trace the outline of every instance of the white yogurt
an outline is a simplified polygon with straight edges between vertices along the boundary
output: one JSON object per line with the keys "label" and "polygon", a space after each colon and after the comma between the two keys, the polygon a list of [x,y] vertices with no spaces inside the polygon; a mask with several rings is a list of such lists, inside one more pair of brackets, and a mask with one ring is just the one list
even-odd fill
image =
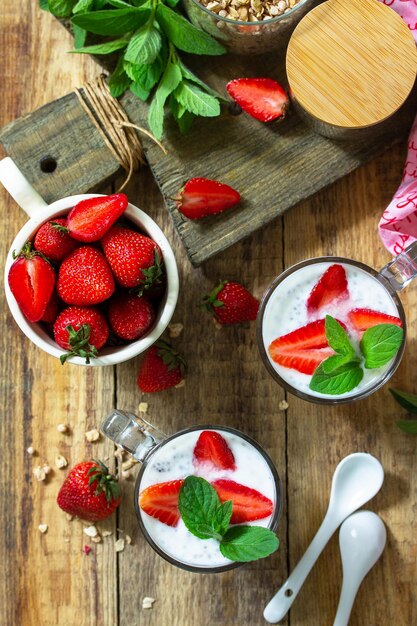
{"label": "white yogurt", "polygon": [[[210,482],[222,478],[229,479],[259,491],[274,502],[274,510],[277,497],[275,482],[270,467],[261,453],[250,443],[237,435],[220,429],[215,430],[223,436],[235,456],[236,470],[218,470],[193,464],[193,450],[203,429],[181,434],[157,449],[147,464],[141,482],[141,491],[153,484],[185,478],[190,475],[202,476]],[[180,519],[177,526],[170,527],[140,510],[142,521],[150,536],[163,552],[184,564],[204,568],[209,568],[227,565],[232,562],[221,555],[218,541],[213,539],[203,540],[191,534]],[[272,516],[253,522],[254,525],[269,527]]]}
{"label": "white yogurt", "polygon": [[[309,386],[312,377],[292,369],[286,368],[274,362],[269,355],[268,348],[272,341],[279,337],[297,329],[316,319],[320,319],[329,314],[346,324],[348,312],[354,308],[368,308],[394,316],[399,317],[397,306],[383,284],[367,272],[355,266],[340,262],[346,272],[350,297],[335,305],[330,304],[322,309],[314,316],[308,315],[306,303],[313,288],[324,273],[335,262],[324,262],[308,265],[294,272],[278,285],[270,297],[265,308],[262,326],[263,343],[270,362],[282,379],[301,392],[313,396],[336,399],[342,397],[355,396],[373,387],[390,368],[392,361],[380,368],[370,370],[364,369],[364,376],[359,385],[348,393],[337,395],[330,395],[312,391]],[[352,344],[355,344],[355,338],[351,335]]]}

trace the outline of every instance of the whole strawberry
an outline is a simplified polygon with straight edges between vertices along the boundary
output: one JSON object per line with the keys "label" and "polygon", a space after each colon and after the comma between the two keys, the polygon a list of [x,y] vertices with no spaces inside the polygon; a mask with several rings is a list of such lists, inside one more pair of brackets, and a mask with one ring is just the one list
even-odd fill
{"label": "whole strawberry", "polygon": [[114,279],[109,265],[103,254],[95,248],[88,246],[83,246],[72,252],[62,263],[59,270],[57,285],[58,294],[65,303],[74,305],[83,306],[98,304],[109,298],[113,293],[115,288]]}
{"label": "whole strawberry", "polygon": [[255,320],[259,307],[259,302],[245,287],[238,283],[225,281],[219,284],[209,295],[205,297],[203,303],[207,310],[213,314],[215,318],[220,324],[224,325],[240,323]]}
{"label": "whole strawberry", "polygon": [[114,225],[102,240],[102,247],[115,277],[119,284],[128,288],[139,288],[140,293],[149,288],[160,280],[163,275],[162,262],[162,254],[158,245],[150,238],[130,229]]}
{"label": "whole strawberry", "polygon": [[79,307],[74,306],[64,309],[56,319],[53,327],[54,337],[57,344],[68,352],[59,358],[63,364],[70,356],[79,356],[85,358],[88,365],[91,357],[96,357],[99,349],[106,343],[109,335],[109,329],[106,321],[103,315],[95,307]]}
{"label": "whole strawberry", "polygon": [[35,237],[34,244],[35,249],[44,254],[47,258],[53,262],[58,263],[72,252],[72,251],[80,245],[68,234],[67,225],[67,220],[63,218],[57,218],[42,225],[37,232]]}
{"label": "whole strawberry", "polygon": [[109,302],[108,313],[108,318],[111,326],[115,334],[119,337],[126,340],[136,340],[143,336],[149,329],[154,322],[155,316],[153,307],[149,300],[144,296],[140,297],[133,294],[123,293],[116,296]]}
{"label": "whole strawberry", "polygon": [[55,284],[55,273],[49,262],[39,253],[31,250],[31,243],[27,242],[18,255],[14,255],[15,260],[10,269],[8,275],[8,283],[11,291],[25,317],[31,322],[35,322],[40,321],[44,314],[53,292]]}
{"label": "whole strawberry", "polygon": [[184,376],[186,364],[183,356],[176,352],[169,343],[162,340],[160,340],[146,352],[139,369],[137,381],[138,386],[141,391],[151,393],[164,390],[179,384]]}
{"label": "whole strawberry", "polygon": [[95,522],[103,520],[110,516],[120,504],[120,490],[115,477],[110,474],[108,468],[100,461],[93,460],[79,463],[72,468],[61,487],[57,497],[57,504],[65,512],[90,522]]}
{"label": "whole strawberry", "polygon": [[69,213],[67,227],[72,238],[86,243],[100,240],[119,217],[123,214],[127,207],[128,203],[128,197],[124,194],[114,194],[102,197],[89,198],[78,203]]}

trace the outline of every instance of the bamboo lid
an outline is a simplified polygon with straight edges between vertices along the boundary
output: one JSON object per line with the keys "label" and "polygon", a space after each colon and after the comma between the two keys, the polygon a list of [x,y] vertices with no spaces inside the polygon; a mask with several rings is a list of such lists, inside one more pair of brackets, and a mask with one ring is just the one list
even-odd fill
{"label": "bamboo lid", "polygon": [[329,0],[309,12],[298,25],[289,42],[286,61],[288,81],[294,98],[309,114],[322,121],[336,126],[348,128],[361,128],[375,124],[389,117],[403,104],[410,92],[416,78],[417,62],[417,49],[411,32],[398,14],[378,0]]}

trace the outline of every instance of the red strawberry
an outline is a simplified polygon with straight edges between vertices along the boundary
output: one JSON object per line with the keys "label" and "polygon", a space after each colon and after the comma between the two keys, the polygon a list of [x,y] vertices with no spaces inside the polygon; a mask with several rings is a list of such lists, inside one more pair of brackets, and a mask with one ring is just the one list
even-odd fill
{"label": "red strawberry", "polygon": [[325,332],[325,320],[321,319],[308,324],[276,339],[269,345],[269,353],[274,362],[285,367],[295,369],[303,373],[311,375],[322,361],[334,354],[334,351],[329,347]]}
{"label": "red strawberry", "polygon": [[110,516],[120,504],[120,490],[115,477],[110,474],[108,468],[100,461],[84,461],[73,467],[60,488],[57,498],[57,504],[65,512],[90,522],[95,522],[103,520]]}
{"label": "red strawberry", "polygon": [[340,264],[334,264],[328,268],[314,287],[311,292],[307,301],[307,309],[309,313],[313,313],[332,303],[349,298],[348,284],[345,269]]}
{"label": "red strawberry", "polygon": [[139,389],[143,392],[155,392],[164,390],[179,384],[183,378],[186,364],[183,356],[174,350],[170,344],[164,341],[160,340],[146,352],[139,369],[137,381]]}
{"label": "red strawberry", "polygon": [[162,264],[162,255],[160,247],[151,239],[133,230],[114,225],[102,240],[102,246],[107,259],[118,282],[123,286],[128,288],[141,287],[141,291],[147,289],[160,280],[163,274]]}
{"label": "red strawberry", "polygon": [[31,322],[35,322],[40,320],[44,314],[54,289],[55,283],[55,273],[50,263],[46,260],[37,252],[31,250],[31,243],[27,242],[19,254],[14,256],[16,259],[10,268],[8,275],[8,282],[10,289],[16,300],[24,316]]}
{"label": "red strawberry", "polygon": [[238,483],[232,480],[224,479],[218,479],[212,483],[218,495],[221,502],[223,502],[231,500],[233,504],[231,520],[231,524],[238,524],[265,518],[272,514],[274,507],[272,501],[258,491],[254,489]]}
{"label": "red strawberry", "polygon": [[227,185],[217,181],[204,178],[191,178],[185,185],[181,191],[177,202],[177,206],[180,212],[186,217],[190,219],[198,219],[210,215],[219,213],[237,204],[240,200],[240,194],[231,187]]}
{"label": "red strawberry", "polygon": [[251,295],[249,291],[239,283],[226,281],[221,283],[205,298],[203,303],[208,311],[212,313],[218,322],[223,325],[239,323],[255,320],[256,318],[259,306],[259,301]]}
{"label": "red strawberry", "polygon": [[370,309],[364,308],[357,308],[350,311],[348,315],[349,321],[353,328],[359,331],[364,331],[373,326],[380,324],[393,324],[402,327],[402,322],[400,318],[396,317]]}
{"label": "red strawberry", "polygon": [[83,246],[72,252],[62,263],[59,270],[57,289],[58,293],[62,300],[68,304],[83,306],[98,304],[109,298],[113,293],[115,288],[114,279],[109,265],[103,254],[95,248],[88,246]]}
{"label": "red strawberry", "polygon": [[237,469],[236,468],[234,456],[225,439],[216,431],[203,431],[198,438],[194,451],[194,459],[199,463],[209,463],[220,469],[231,470]]}
{"label": "red strawberry", "polygon": [[155,314],[152,305],[146,297],[122,293],[111,300],[109,304],[108,313],[108,318],[111,326],[115,334],[121,338],[127,340],[135,340],[143,336],[149,329],[153,323],[155,318]]}
{"label": "red strawberry", "polygon": [[97,241],[101,239],[119,217],[123,214],[127,207],[128,203],[128,197],[124,194],[114,194],[109,196],[92,198],[81,201],[71,210],[68,216],[68,229],[72,237],[78,241],[87,242]]}
{"label": "red strawberry", "polygon": [[99,310],[93,307],[79,307],[74,306],[66,308],[62,311],[55,321],[53,329],[55,341],[59,346],[68,351],[65,355],[61,355],[60,359],[63,364],[69,356],[78,356],[85,357],[86,363],[90,363],[90,357],[96,357],[98,351],[107,341],[109,334],[109,329],[106,320]]}
{"label": "red strawberry", "polygon": [[149,515],[157,519],[163,523],[170,526],[176,526],[180,518],[178,506],[178,499],[183,480],[176,480],[167,482],[155,484],[148,487],[141,492],[139,496],[139,505],[142,510]]}
{"label": "red strawberry", "polygon": [[47,323],[53,323],[56,319],[58,315],[60,308],[62,308],[62,303],[55,290],[50,299],[43,315],[40,321]]}
{"label": "red strawberry", "polygon": [[268,122],[285,116],[289,105],[289,99],[288,95],[282,86],[277,82],[268,78],[242,78],[232,80],[227,84],[226,88],[230,96],[237,102],[240,107],[253,117],[263,122]]}
{"label": "red strawberry", "polygon": [[80,245],[68,234],[67,224],[67,220],[63,218],[57,218],[42,225],[37,232],[35,237],[34,244],[35,249],[42,253],[49,259],[54,262],[59,262]]}

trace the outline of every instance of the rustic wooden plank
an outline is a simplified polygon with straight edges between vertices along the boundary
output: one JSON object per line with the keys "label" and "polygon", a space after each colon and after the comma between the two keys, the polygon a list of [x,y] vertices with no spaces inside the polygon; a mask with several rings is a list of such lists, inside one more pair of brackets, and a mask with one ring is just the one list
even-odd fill
{"label": "rustic wooden plank", "polygon": [[[327,507],[332,474],[340,459],[351,452],[366,451],[380,459],[386,471],[385,484],[377,497],[364,507],[378,512],[387,525],[388,539],[386,550],[381,560],[365,580],[358,596],[350,622],[351,626],[387,626],[391,624],[411,624],[416,622],[415,591],[416,562],[414,537],[417,523],[414,508],[416,485],[416,439],[405,435],[394,424],[402,412],[388,394],[389,384],[370,398],[347,406],[334,407],[316,406],[289,396],[288,425],[288,453],[290,568],[294,567],[318,528]],[[286,267],[306,258],[330,253],[357,259],[379,269],[390,259],[378,239],[376,227],[380,215],[390,199],[401,177],[405,151],[397,149],[386,154],[342,180],[285,216]],[[334,617],[341,585],[341,569],[337,535],[335,535],[307,581],[291,611],[291,624],[331,624]],[[409,344],[403,361],[391,385],[417,391],[416,356],[413,348],[414,334],[411,330]],[[411,288],[402,296],[411,329],[415,328],[417,293]]]}
{"label": "rustic wooden plank", "polygon": [[[1,478],[0,556],[3,572],[0,587],[2,625],[51,626],[76,623],[85,626],[112,626],[117,623],[116,557],[112,538],[102,545],[93,545],[93,551],[87,558],[81,550],[88,541],[79,522],[68,522],[54,501],[66,471],[55,469],[55,454],[63,454],[71,465],[92,455],[111,456],[111,447],[107,442],[87,446],[84,437],[85,430],[99,423],[103,413],[109,410],[113,402],[113,370],[65,367],[30,344],[13,321],[3,296],[0,306],[1,333],[0,364],[0,390],[2,419],[0,423],[0,435],[3,454]],[[32,2],[28,0],[16,7],[15,3],[8,1],[2,4],[2,25],[0,43],[3,55],[1,123],[5,123],[53,98],[57,91],[69,90],[72,84],[88,78],[95,69],[90,59],[73,59],[64,52],[70,40],[51,17],[39,15]],[[2,212],[0,254],[4,260],[14,235],[27,219],[1,187]],[[34,466],[46,461],[54,468],[46,484],[36,482],[32,473]],[[71,425],[71,434],[63,435],[56,430],[59,422]],[[40,523],[49,524],[48,532],[43,536],[37,528]],[[33,458],[25,451],[31,444],[39,452]]]}
{"label": "rustic wooden plank", "polygon": [[[277,467],[285,486],[285,414],[278,409],[278,403],[283,397],[283,391],[275,386],[265,373],[257,355],[254,324],[217,330],[205,313],[196,306],[202,296],[221,278],[241,280],[259,296],[280,267],[279,255],[261,255],[260,250],[274,248],[276,239],[282,236],[279,220],[272,229],[257,233],[252,239],[236,245],[199,269],[192,269],[183,250],[177,248],[182,289],[174,321],[184,323],[184,331],[175,344],[186,354],[189,366],[185,387],[156,394],[141,394],[135,386],[139,358],[117,367],[117,396],[119,408],[136,411],[141,400],[149,403],[147,419],[167,433],[198,423],[223,424],[238,428],[252,436],[268,450]],[[132,535],[135,544],[127,548],[119,557],[120,584],[120,624],[185,625],[201,626],[208,623],[230,626],[237,624],[259,625],[264,624],[261,607],[273,590],[275,580],[287,575],[285,512],[278,533],[283,543],[279,553],[270,558],[221,575],[201,576],[176,569],[153,552],[140,533],[133,508],[127,505],[119,513],[119,527]],[[170,240],[175,240],[174,230],[154,184],[147,178],[142,186],[136,185],[129,191],[162,227]],[[147,594],[157,599],[152,611],[142,611],[142,600]],[[124,486],[127,502],[132,502],[134,486],[129,480]]]}

